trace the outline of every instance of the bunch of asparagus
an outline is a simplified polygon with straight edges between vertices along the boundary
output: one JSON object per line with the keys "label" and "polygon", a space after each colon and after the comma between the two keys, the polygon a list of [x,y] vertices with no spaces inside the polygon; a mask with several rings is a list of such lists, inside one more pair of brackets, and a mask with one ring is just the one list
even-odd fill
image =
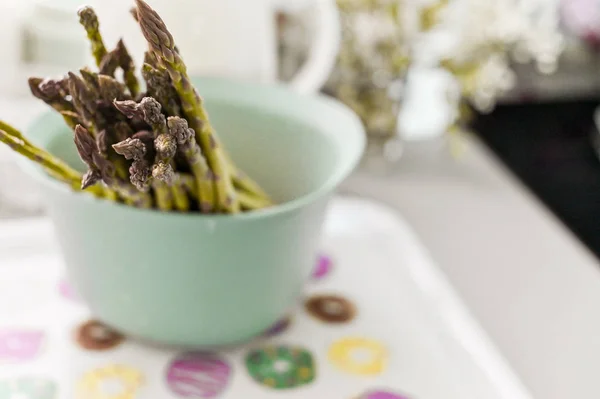
{"label": "bunch of asparagus", "polygon": [[[272,201],[259,185],[237,168],[223,148],[203,106],[203,102],[190,80],[187,69],[170,33],[159,15],[144,0],[137,0],[132,13],[149,45],[141,71],[145,86],[143,93],[130,54],[121,39],[114,50],[108,52],[101,35],[97,16],[91,7],[83,7],[78,11],[79,19],[87,34],[98,71],[85,68],[76,73],[71,72],[61,79],[29,78],[31,93],[61,114],[65,122],[74,131],[74,142],[81,158],[89,169],[83,176],[60,160],[34,145],[17,130],[0,120],[0,140],[19,153],[40,164],[51,174],[76,190],[85,190],[96,196],[142,208],[156,208],[163,211],[199,211],[205,213],[235,213],[272,206]],[[116,78],[118,70],[122,71],[123,83]]]}

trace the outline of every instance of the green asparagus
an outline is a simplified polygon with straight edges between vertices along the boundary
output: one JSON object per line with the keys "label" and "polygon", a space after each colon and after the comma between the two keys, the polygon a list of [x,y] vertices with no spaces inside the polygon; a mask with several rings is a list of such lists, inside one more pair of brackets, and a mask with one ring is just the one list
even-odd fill
{"label": "green asparagus", "polygon": [[240,211],[239,204],[231,179],[231,173],[223,155],[222,149],[215,135],[214,130],[202,105],[200,97],[191,83],[184,62],[176,50],[173,38],[160,17],[149,5],[142,0],[136,0],[138,20],[144,36],[148,42],[151,49],[169,73],[181,101],[183,110],[191,127],[196,132],[196,138],[199,142],[215,177],[215,183],[217,194],[217,210],[235,213]]}
{"label": "green asparagus", "polygon": [[86,31],[89,40],[92,47],[92,52],[97,64],[100,65],[104,57],[107,53],[99,28],[99,23],[98,18],[94,10],[90,6],[85,6],[79,9],[78,13],[81,25],[83,26]]}

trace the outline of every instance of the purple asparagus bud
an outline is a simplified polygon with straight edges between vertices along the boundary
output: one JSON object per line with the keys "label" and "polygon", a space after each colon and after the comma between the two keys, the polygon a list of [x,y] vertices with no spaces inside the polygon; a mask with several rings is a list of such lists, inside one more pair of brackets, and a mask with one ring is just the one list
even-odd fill
{"label": "purple asparagus bud", "polygon": [[28,80],[29,87],[31,92],[35,97],[40,99],[44,101],[46,101],[46,97],[39,87],[43,80],[42,78],[32,77],[31,76]]}
{"label": "purple asparagus bud", "polygon": [[176,138],[178,145],[183,145],[189,141],[195,134],[194,130],[188,127],[188,123],[185,119],[177,117],[168,117],[168,126],[170,134]]}
{"label": "purple asparagus bud", "polygon": [[100,181],[101,179],[101,175],[99,171],[95,169],[88,169],[88,170],[83,176],[81,185],[81,189],[84,190]]}
{"label": "purple asparagus bud", "polygon": [[143,192],[147,192],[150,188],[152,172],[147,162],[143,159],[140,159],[133,162],[129,169],[131,183],[139,190]]}
{"label": "purple asparagus bud", "polygon": [[62,111],[72,111],[73,107],[71,103],[65,99],[65,98],[69,91],[65,89],[66,84],[66,80],[60,80],[44,79],[33,77],[28,80],[31,93],[37,98],[43,101],[59,112]]}
{"label": "purple asparagus bud", "polygon": [[143,142],[139,139],[127,138],[125,140],[115,144],[112,146],[115,151],[129,160],[138,160],[143,158],[146,152],[146,147]]}
{"label": "purple asparagus bud", "polygon": [[138,117],[143,117],[143,112],[139,108],[138,104],[134,101],[130,100],[120,101],[115,100],[113,103],[116,108],[128,118],[130,119]]}
{"label": "purple asparagus bud", "polygon": [[170,62],[173,62],[175,58],[174,50],[175,44],[172,36],[160,16],[146,3],[140,0],[136,0],[138,21],[140,25],[144,36],[154,52],[162,54],[164,58]]}
{"label": "purple asparagus bud", "polygon": [[140,103],[139,106],[143,113],[145,122],[152,126],[153,130],[156,135],[166,133],[166,120],[165,116],[161,113],[162,107],[158,101],[151,97],[144,97]]}
{"label": "purple asparagus bud", "polygon": [[92,136],[87,129],[80,125],[75,126],[74,141],[79,154],[82,161],[87,164],[90,168],[94,168],[94,162],[93,155],[97,150],[97,146],[96,142]]}
{"label": "purple asparagus bud", "polygon": [[172,159],[175,155],[177,150],[177,143],[176,138],[169,134],[161,134],[155,139],[154,143],[155,149],[160,160],[168,160]]}
{"label": "purple asparagus bud", "polygon": [[164,182],[168,185],[172,185],[174,181],[175,175],[174,171],[172,167],[169,163],[163,162],[157,162],[152,168],[152,176],[156,179]]}

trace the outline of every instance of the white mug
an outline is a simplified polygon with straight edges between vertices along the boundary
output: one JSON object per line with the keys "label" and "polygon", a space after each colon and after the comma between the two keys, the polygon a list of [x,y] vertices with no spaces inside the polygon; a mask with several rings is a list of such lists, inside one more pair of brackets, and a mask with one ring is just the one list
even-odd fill
{"label": "white mug", "polygon": [[[268,83],[277,81],[277,30],[275,13],[279,10],[286,11],[296,11],[304,7],[310,7],[313,38],[306,61],[289,83],[296,90],[303,93],[317,92],[323,86],[335,64],[341,38],[339,15],[335,0],[146,0],[161,15],[172,34],[191,75],[223,76]],[[92,2],[99,15],[103,32],[109,44],[114,44],[121,36],[138,64],[147,45],[129,11],[133,2],[120,0],[96,0],[96,4]]]}

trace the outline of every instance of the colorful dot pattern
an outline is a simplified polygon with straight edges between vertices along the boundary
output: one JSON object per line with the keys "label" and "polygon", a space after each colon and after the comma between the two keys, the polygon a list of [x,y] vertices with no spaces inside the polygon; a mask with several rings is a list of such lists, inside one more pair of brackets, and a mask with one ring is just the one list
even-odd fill
{"label": "colorful dot pattern", "polygon": [[[279,391],[284,399],[286,393],[302,389],[313,389],[315,382],[322,379],[325,371],[355,378],[380,375],[386,371],[389,353],[384,345],[372,339],[345,336],[356,317],[360,318],[356,305],[339,291],[334,294],[324,292],[306,297],[305,305],[278,321],[244,348],[225,348],[219,351],[199,351],[176,352],[160,366],[164,391],[169,393],[164,398],[216,399],[228,395],[235,397],[235,379],[244,379],[256,389]],[[100,322],[90,318],[89,312],[82,312],[83,304],[65,278],[54,283],[57,304],[69,312],[79,311],[82,316],[64,325],[64,337],[76,358],[87,359],[85,366],[74,375],[70,386],[64,387],[65,382],[52,375],[52,370],[48,370],[48,375],[18,375],[0,381],[0,399],[57,399],[65,397],[61,390],[75,393],[75,399],[138,399],[147,395],[148,375],[156,382],[157,365],[148,368],[138,353],[159,353],[166,350],[127,339]],[[0,372],[6,364],[34,364],[47,356],[46,346],[53,347],[57,338],[42,328],[22,327],[0,327]],[[338,337],[326,346],[305,346],[289,341],[290,331],[302,331],[308,324],[311,328],[328,329]],[[316,261],[312,276],[311,286],[324,288],[332,281],[333,259],[327,254],[321,254]],[[392,390],[374,388],[365,391],[364,381],[357,385],[356,391],[350,399],[411,399]],[[364,352],[361,360],[354,357],[354,351]],[[137,348],[138,356],[127,355],[133,348]]]}

